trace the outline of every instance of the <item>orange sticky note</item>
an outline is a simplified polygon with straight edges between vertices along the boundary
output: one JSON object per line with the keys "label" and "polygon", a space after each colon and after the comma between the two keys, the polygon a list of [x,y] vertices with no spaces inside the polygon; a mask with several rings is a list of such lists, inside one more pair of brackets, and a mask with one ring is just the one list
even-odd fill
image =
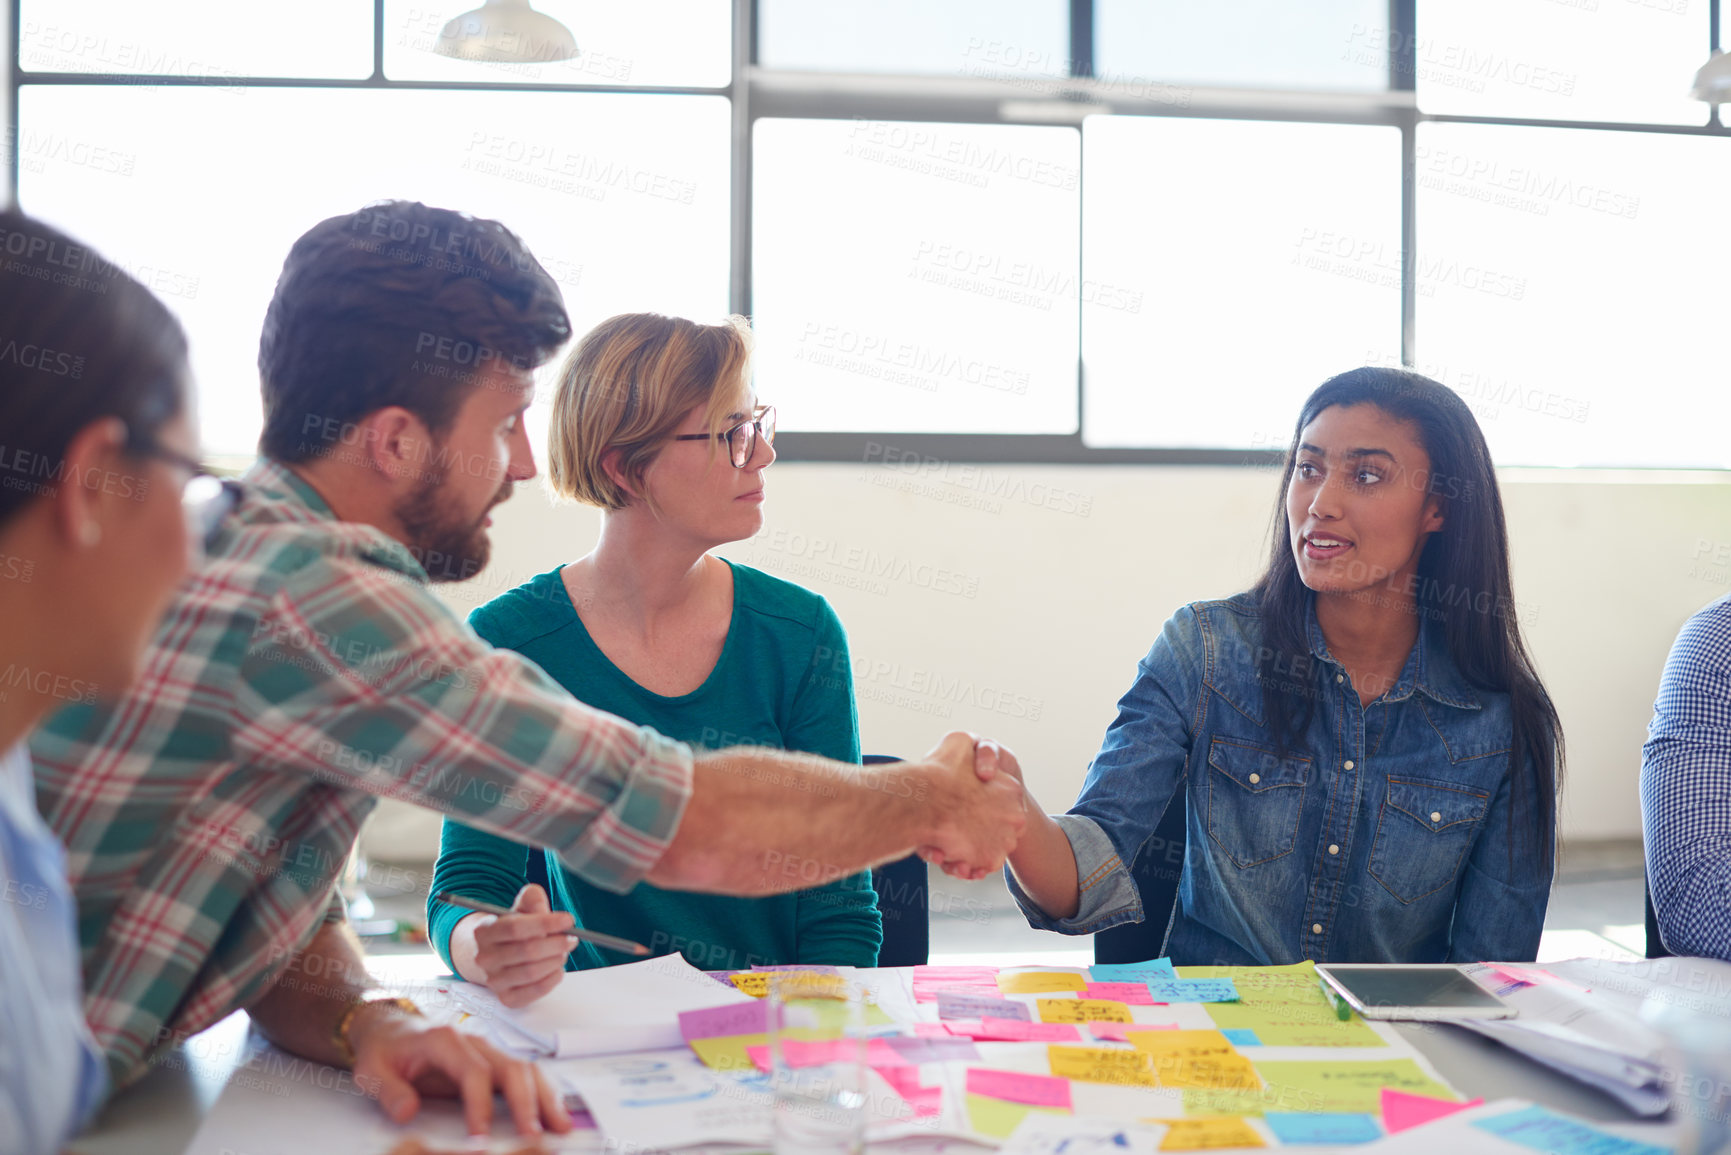
{"label": "orange sticky note", "polygon": [[1048,1047],[1049,1068],[1054,1076],[1078,1081],[1121,1085],[1155,1087],[1156,1083],[1148,1055],[1134,1049],[1103,1048],[1053,1045]]}
{"label": "orange sticky note", "polygon": [[1133,1022],[1128,1008],[1124,1003],[1106,1000],[1088,999],[1042,999],[1035,1000],[1041,1021],[1047,1023],[1085,1023],[1094,1021],[1128,1023]]}
{"label": "orange sticky note", "polygon": [[1216,1116],[1150,1120],[1166,1124],[1168,1128],[1159,1149],[1164,1152],[1170,1152],[1267,1147],[1263,1138],[1241,1117]]}
{"label": "orange sticky note", "polygon": [[1034,994],[1058,992],[1082,992],[1088,984],[1082,975],[1072,972],[1028,971],[1012,973],[1001,973],[996,977],[1000,991],[1005,994]]}

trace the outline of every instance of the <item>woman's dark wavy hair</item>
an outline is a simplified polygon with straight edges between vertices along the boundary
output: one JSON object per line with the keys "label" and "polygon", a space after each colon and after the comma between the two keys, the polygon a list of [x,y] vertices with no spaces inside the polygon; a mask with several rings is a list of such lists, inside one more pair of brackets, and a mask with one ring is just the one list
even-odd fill
{"label": "woman's dark wavy hair", "polygon": [[1537,848],[1547,862],[1553,862],[1557,801],[1565,759],[1559,718],[1522,641],[1512,591],[1505,519],[1493,465],[1483,434],[1469,408],[1454,391],[1414,371],[1367,366],[1340,374],[1322,383],[1304,403],[1296,423],[1277,498],[1269,563],[1252,590],[1261,608],[1263,642],[1256,657],[1265,715],[1280,748],[1289,748],[1307,727],[1313,705],[1312,679],[1291,676],[1310,667],[1305,629],[1310,592],[1301,580],[1293,553],[1285,501],[1303,429],[1328,408],[1370,404],[1414,427],[1430,459],[1430,475],[1421,482],[1441,504],[1444,526],[1429,537],[1418,562],[1416,605],[1421,627],[1443,646],[1471,686],[1509,695],[1513,724],[1510,754],[1511,847]]}

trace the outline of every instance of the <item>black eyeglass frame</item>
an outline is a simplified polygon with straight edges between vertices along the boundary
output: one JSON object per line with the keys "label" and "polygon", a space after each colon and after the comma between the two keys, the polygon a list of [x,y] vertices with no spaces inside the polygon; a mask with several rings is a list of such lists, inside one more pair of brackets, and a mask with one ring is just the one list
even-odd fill
{"label": "black eyeglass frame", "polygon": [[[202,551],[209,552],[228,515],[238,504],[244,491],[238,482],[216,475],[195,459],[146,438],[128,438],[127,451],[135,455],[163,460],[187,470],[190,475],[182,490],[182,506],[194,539]],[[204,478],[218,483],[214,490],[198,484]]]}
{"label": "black eyeglass frame", "polygon": [[[773,445],[775,434],[775,407],[770,405],[756,407],[753,416],[723,431],[715,433],[675,435],[670,440],[681,441],[725,440],[729,444],[731,464],[737,469],[744,469],[755,453],[756,440],[760,437],[768,444]],[[741,452],[732,445],[731,438],[738,430],[751,427],[754,431]],[[767,421],[768,431],[763,427]]]}

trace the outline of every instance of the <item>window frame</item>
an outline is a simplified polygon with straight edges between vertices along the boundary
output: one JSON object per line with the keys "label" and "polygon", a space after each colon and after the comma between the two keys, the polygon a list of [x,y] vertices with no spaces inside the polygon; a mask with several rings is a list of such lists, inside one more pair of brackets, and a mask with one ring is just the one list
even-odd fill
{"label": "window frame", "polygon": [[[1416,251],[1416,136],[1419,123],[1453,123],[1731,137],[1717,105],[1709,105],[1700,126],[1421,113],[1414,88],[1417,0],[1388,0],[1388,28],[1400,51],[1390,53],[1388,89],[1376,92],[1325,92],[1186,86],[1183,107],[1143,95],[1126,95],[1094,77],[1095,0],[1069,0],[1070,76],[1044,81],[1052,91],[1031,99],[1022,83],[986,79],[765,70],[757,65],[757,0],[732,0],[731,82],[722,87],[391,80],[384,75],[385,0],[373,0],[372,73],[363,78],[222,77],[225,87],[470,90],[724,96],[730,101],[729,308],[749,316],[752,297],[752,135],[757,119],[780,118],[1080,126],[1088,108],[1109,101],[1112,114],[1388,126],[1400,132],[1402,284],[1400,302],[1402,363],[1416,365],[1414,264],[1407,256]],[[890,443],[898,453],[964,463],[1094,465],[1267,465],[1282,460],[1282,450],[1091,447],[1080,433],[1087,390],[1078,348],[1076,394],[1078,431],[1072,434],[1010,434],[782,431],[775,446],[781,460],[861,463]],[[7,203],[16,203],[19,177],[18,99],[25,85],[192,86],[210,83],[207,77],[150,74],[146,80],[108,74],[25,72],[21,65],[22,0],[11,0],[6,121]],[[1721,0],[1709,0],[1709,31],[1704,60],[1720,42]]]}

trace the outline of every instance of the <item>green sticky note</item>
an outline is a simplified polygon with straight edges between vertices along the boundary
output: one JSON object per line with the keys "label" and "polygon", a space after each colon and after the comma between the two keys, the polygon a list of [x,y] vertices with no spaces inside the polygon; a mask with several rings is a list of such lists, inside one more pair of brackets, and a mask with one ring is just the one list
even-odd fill
{"label": "green sticky note", "polygon": [[1000,1139],[1007,1138],[1029,1113],[1038,1113],[1063,1116],[1072,1113],[1063,1109],[1030,1106],[975,1094],[966,1094],[965,1104],[971,1129],[982,1135]]}
{"label": "green sticky note", "polygon": [[1279,1097],[1281,1105],[1273,1110],[1310,1113],[1329,1112],[1381,1115],[1381,1092],[1384,1088],[1458,1102],[1455,1091],[1430,1077],[1410,1058],[1366,1061],[1264,1061],[1254,1064],[1270,1090]]}
{"label": "green sticky note", "polygon": [[1263,1046],[1342,1047],[1385,1047],[1388,1043],[1355,1013],[1346,1022],[1338,1019],[1333,1008],[1320,1001],[1317,1005],[1249,1003],[1231,1004],[1208,1004],[1204,1008],[1221,1030],[1251,1030]]}

